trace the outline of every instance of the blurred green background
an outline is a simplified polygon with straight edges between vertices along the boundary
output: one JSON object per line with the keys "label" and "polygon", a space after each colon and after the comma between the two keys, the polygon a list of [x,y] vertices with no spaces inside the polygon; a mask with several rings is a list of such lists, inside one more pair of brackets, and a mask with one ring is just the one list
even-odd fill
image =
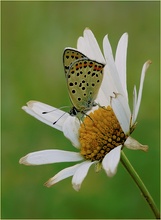
{"label": "blurred green background", "polygon": [[82,34],[85,27],[89,27],[94,33],[101,47],[103,37],[108,34],[114,53],[119,39],[124,32],[128,32],[129,39],[127,65],[129,97],[132,98],[132,92],[134,84],[139,85],[141,69],[143,64],[146,60],[151,59],[152,63],[146,76],[141,107],[138,119],[138,126],[132,136],[142,143],[150,145],[147,153],[125,149],[124,151],[151,193],[158,206],[160,197],[159,189],[160,185],[159,180],[159,86],[159,2],[145,2],[2,2],[2,218],[26,219],[35,218],[93,218],[121,219],[140,218],[150,219],[154,217],[146,202],[130,177],[121,164],[119,164],[117,175],[112,178],[108,178],[104,171],[95,174],[93,166],[82,185],[80,192],[75,192],[71,185],[71,177],[50,188],[43,187],[43,183],[62,169],[74,163],[67,163],[30,167],[18,164],[20,158],[30,152],[45,149],[54,149],[75,150],[62,133],[36,120],[20,109],[28,100],[38,100],[56,107],[70,105],[65,80],[62,62],[62,53],[66,46],[76,47],[77,38]]}

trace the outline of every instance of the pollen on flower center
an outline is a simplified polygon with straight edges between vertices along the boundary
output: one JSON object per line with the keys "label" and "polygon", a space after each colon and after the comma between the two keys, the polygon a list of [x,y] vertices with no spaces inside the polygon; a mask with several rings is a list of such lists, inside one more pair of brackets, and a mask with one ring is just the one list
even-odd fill
{"label": "pollen on flower center", "polygon": [[79,134],[80,134],[79,139],[81,146],[80,152],[85,158],[87,160],[96,161],[94,160],[102,161],[106,154],[110,152],[111,150],[120,145],[123,145],[127,137],[124,133],[111,107],[109,105],[107,108],[101,107],[88,115],[84,120],[80,127]]}

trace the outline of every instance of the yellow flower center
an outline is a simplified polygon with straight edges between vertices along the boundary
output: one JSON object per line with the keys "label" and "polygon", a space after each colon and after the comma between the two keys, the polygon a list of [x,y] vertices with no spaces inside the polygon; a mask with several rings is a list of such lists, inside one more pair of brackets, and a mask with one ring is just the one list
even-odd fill
{"label": "yellow flower center", "polygon": [[110,152],[111,150],[120,145],[123,145],[127,137],[124,133],[111,107],[109,106],[106,108],[101,107],[88,115],[84,120],[80,127],[80,128],[79,132],[80,134],[79,140],[81,144],[80,154],[84,156],[86,160],[96,161],[94,160],[102,161],[106,154]]}

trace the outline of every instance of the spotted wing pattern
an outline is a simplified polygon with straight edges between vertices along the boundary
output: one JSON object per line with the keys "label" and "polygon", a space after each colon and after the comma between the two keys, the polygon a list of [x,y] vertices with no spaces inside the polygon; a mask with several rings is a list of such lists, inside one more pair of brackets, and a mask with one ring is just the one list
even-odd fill
{"label": "spotted wing pattern", "polygon": [[96,99],[103,77],[103,72],[104,64],[91,60],[88,58],[83,54],[78,51],[70,49],[66,49],[64,52],[64,56],[63,58],[64,62],[64,66],[66,77],[68,90],[71,101],[73,105],[73,107],[70,112],[71,115],[77,115],[78,111],[84,114],[88,111],[94,106],[96,105],[94,101]]}

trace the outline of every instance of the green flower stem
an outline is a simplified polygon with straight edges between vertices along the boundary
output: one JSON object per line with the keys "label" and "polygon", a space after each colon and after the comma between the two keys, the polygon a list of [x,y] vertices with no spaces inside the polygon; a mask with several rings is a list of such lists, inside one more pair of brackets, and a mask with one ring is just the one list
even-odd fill
{"label": "green flower stem", "polygon": [[158,209],[153,199],[148,191],[146,187],[135,170],[132,166],[131,164],[125,155],[123,151],[121,153],[121,161],[123,165],[128,172],[131,176],[139,188],[141,190],[142,194],[148,203],[156,218],[156,219],[160,219],[160,214]]}

